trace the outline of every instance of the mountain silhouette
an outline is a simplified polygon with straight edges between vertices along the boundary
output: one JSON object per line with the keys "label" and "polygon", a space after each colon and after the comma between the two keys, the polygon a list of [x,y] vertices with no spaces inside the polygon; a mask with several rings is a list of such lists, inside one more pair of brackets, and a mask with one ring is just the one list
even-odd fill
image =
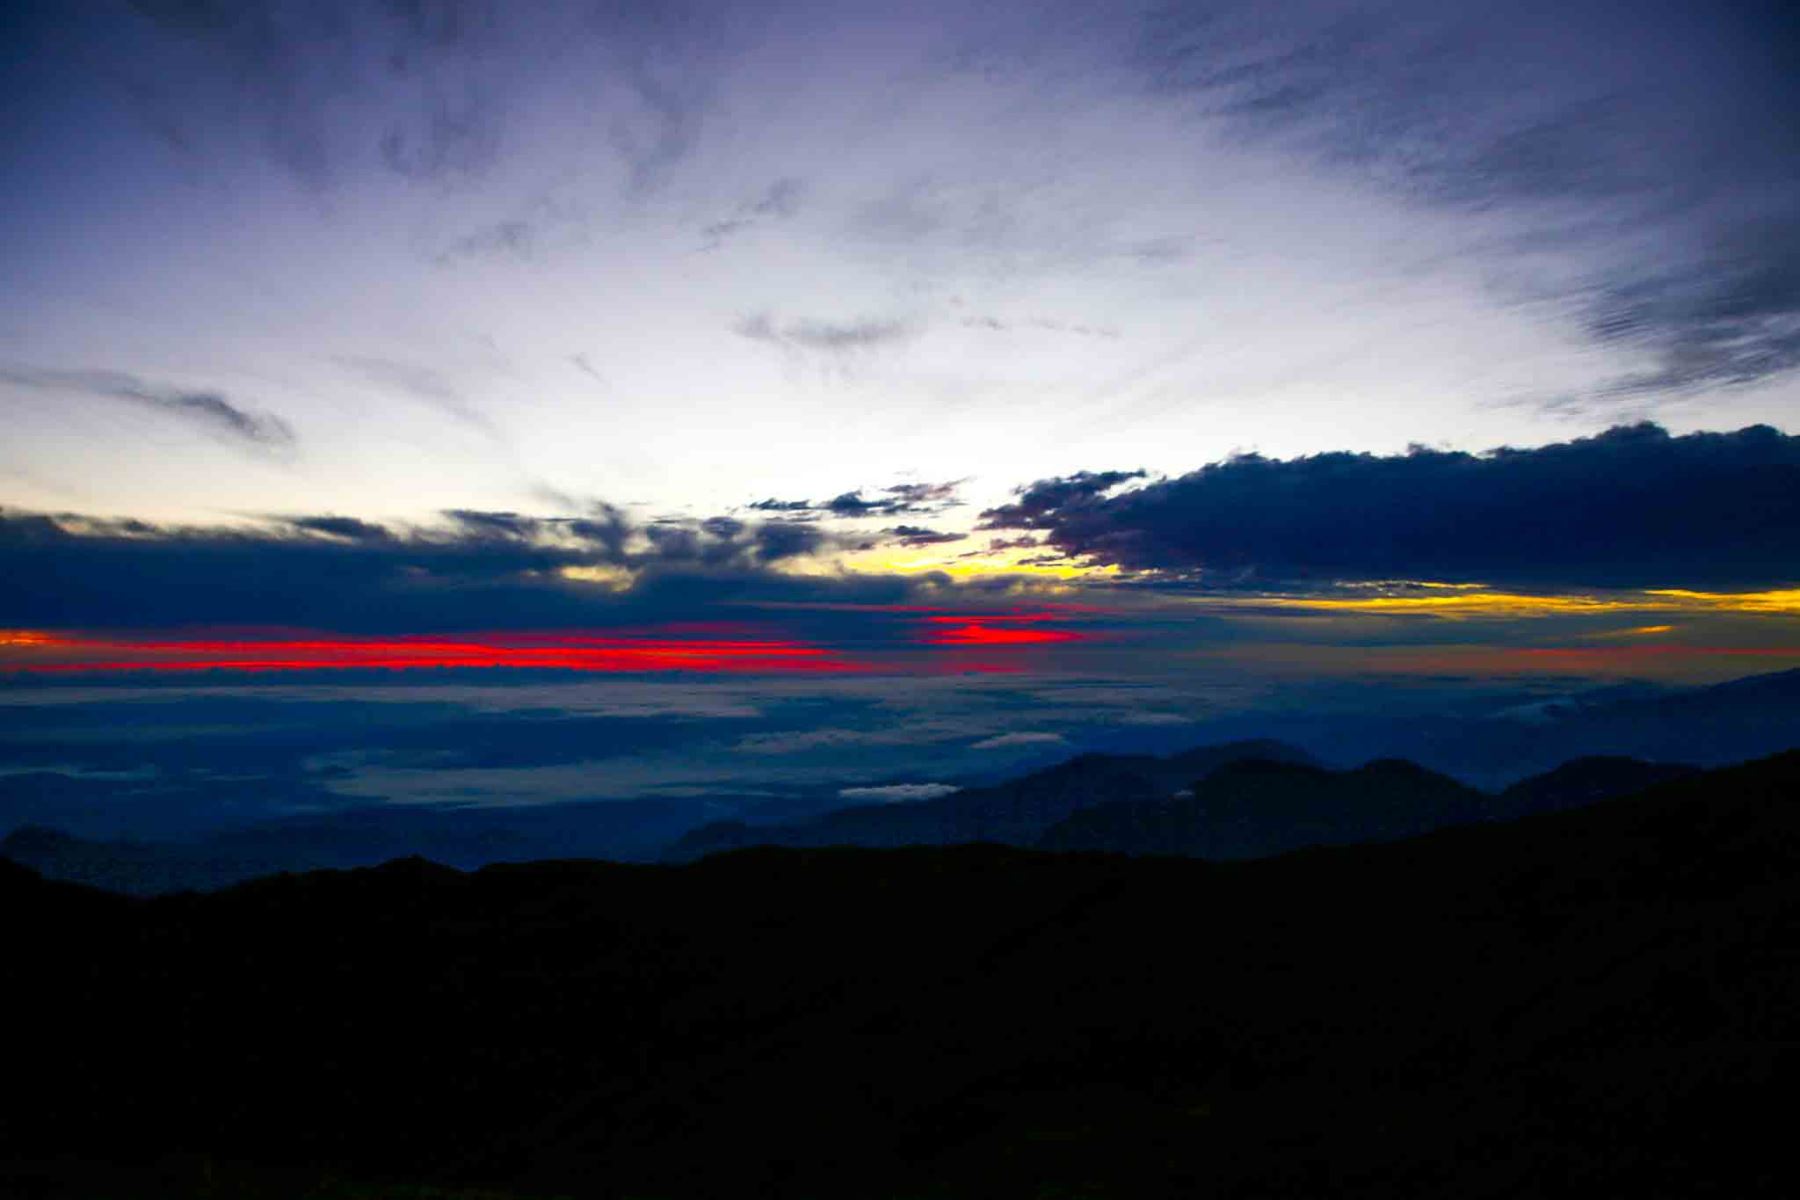
{"label": "mountain silhouette", "polygon": [[1056,765],[992,786],[968,789],[928,801],[850,806],[803,821],[755,826],[740,821],[718,822],[694,830],[677,841],[668,856],[678,862],[723,850],[755,845],[814,847],[841,845],[886,847],[984,842],[1022,846],[1033,845],[1048,829],[1071,814],[1093,806],[1163,798],[1197,778],[1234,762],[1252,759],[1301,764],[1313,762],[1304,751],[1277,741],[1255,740],[1200,747],[1171,756],[1083,754]]}
{"label": "mountain silhouette", "polygon": [[1681,764],[1649,762],[1618,756],[1593,756],[1572,760],[1547,772],[1521,780],[1505,788],[1489,802],[1490,816],[1501,819],[1570,809],[1646,789],[1657,784],[1697,775],[1699,768]]}
{"label": "mountain silhouette", "polygon": [[957,1197],[1794,1195],[1785,1116],[1800,1069],[1800,753],[1790,753],[1570,811],[1451,829],[1401,841],[1226,863],[969,846],[904,850],[752,850],[676,867],[551,861],[462,872],[415,859],[355,871],[279,876],[208,894],[136,900],[61,883],[0,861],[0,905],[12,915],[0,977],[10,1014],[0,1138],[0,1195],[89,1197],[430,1195],[424,1185],[512,1197]]}
{"label": "mountain silhouette", "polygon": [[1261,857],[1307,846],[1394,840],[1445,826],[1479,822],[1487,817],[1484,795],[1452,779],[1400,760],[1382,760],[1348,771],[1332,771],[1309,765],[1251,760],[1223,766],[1172,799],[1091,806],[1050,827],[1038,843],[1049,850],[1100,850],[1133,854],[1169,854],[1220,859]]}

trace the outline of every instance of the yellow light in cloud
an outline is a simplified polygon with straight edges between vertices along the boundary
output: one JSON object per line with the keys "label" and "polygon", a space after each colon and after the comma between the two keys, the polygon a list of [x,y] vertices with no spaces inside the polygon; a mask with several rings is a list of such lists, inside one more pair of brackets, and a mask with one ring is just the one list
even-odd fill
{"label": "yellow light in cloud", "polygon": [[[1726,612],[1750,614],[1800,615],[1800,589],[1737,593],[1717,593],[1680,589],[1653,589],[1604,595],[1584,594],[1547,595],[1514,593],[1496,590],[1469,590],[1463,585],[1414,584],[1425,591],[1398,595],[1245,598],[1241,603],[1263,608],[1274,607],[1324,613],[1423,614],[1447,617],[1522,617],[1597,614],[1612,612]],[[1635,631],[1643,633],[1670,632],[1672,625],[1649,625]]]}
{"label": "yellow light in cloud", "polygon": [[1116,577],[1121,572],[1117,565],[1093,566],[1067,559],[1049,562],[1027,561],[1043,557],[1041,548],[1017,547],[965,556],[957,553],[946,553],[942,547],[913,548],[885,546],[844,554],[835,564],[847,571],[872,574],[914,574],[937,573],[954,578],[969,578],[1000,574],[1026,575],[1063,580]]}
{"label": "yellow light in cloud", "polygon": [[1521,617],[1631,611],[1645,607],[1642,601],[1578,595],[1553,596],[1444,588],[1434,589],[1425,594],[1391,595],[1342,598],[1326,597],[1281,597],[1257,599],[1255,605],[1326,612],[1417,613],[1447,616],[1490,616]]}
{"label": "yellow light in cloud", "polygon": [[1680,589],[1653,589],[1647,595],[1665,598],[1685,608],[1714,609],[1737,612],[1791,614],[1800,614],[1800,589],[1792,589],[1739,593],[1717,593]]}

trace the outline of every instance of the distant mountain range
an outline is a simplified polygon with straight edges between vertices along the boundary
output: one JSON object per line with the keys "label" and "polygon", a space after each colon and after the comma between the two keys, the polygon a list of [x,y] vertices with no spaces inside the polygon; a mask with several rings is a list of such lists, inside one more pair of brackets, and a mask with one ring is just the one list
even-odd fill
{"label": "distant mountain range", "polygon": [[[368,805],[134,839],[106,837],[89,781],[45,771],[7,777],[0,801],[1,854],[58,877],[140,894],[214,888],[277,871],[364,866],[415,853],[458,867],[549,858],[590,857],[627,861],[685,860],[747,845],[942,845],[975,841],[1239,858],[1307,845],[1390,839],[1426,829],[1569,807],[1635,791],[1681,772],[1669,760],[1713,767],[1800,745],[1800,670],[1687,690],[1620,689],[1490,711],[1401,720],[1379,716],[1297,716],[1274,725],[1293,737],[1228,738],[1179,755],[1087,754],[1009,781],[986,781],[934,800],[846,806],[831,785],[785,796],[719,794],[489,808]],[[1200,786],[1218,767],[1255,758],[1296,770],[1234,777]],[[1372,750],[1431,768],[1366,767],[1329,773],[1319,763],[1353,761]],[[183,795],[158,791],[143,802],[168,809],[175,830]],[[1209,721],[1196,729],[1229,734],[1235,725]],[[324,793],[294,798],[316,807],[335,798]],[[1470,781],[1488,790],[1477,800],[1461,785]],[[1127,806],[1098,817],[1087,812],[1100,806]]]}
{"label": "distant mountain range", "polygon": [[1375,756],[1403,757],[1484,786],[1500,786],[1580,757],[1625,757],[1717,767],[1800,746],[1800,670],[1788,670],[1701,687],[1668,689],[1621,688],[1528,704],[1485,715],[1453,714],[1394,723],[1378,717],[1305,724],[1273,734],[1307,746],[1323,757],[1354,760]]}
{"label": "distant mountain range", "polygon": [[1581,758],[1491,796],[1404,760],[1382,760],[1342,772],[1320,767],[1298,748],[1261,740],[1208,747],[1170,757],[1086,755],[1002,785],[912,804],[860,806],[792,823],[758,826],[733,821],[710,824],[680,838],[667,857],[678,862],[727,849],[764,845],[792,847],[942,845],[984,841],[1026,847],[1232,859],[1264,856],[1309,846],[1387,841],[1450,826],[1500,820],[1594,803],[1694,773],[1699,768],[1618,758]]}
{"label": "distant mountain range", "polygon": [[[11,915],[0,973],[9,1016],[0,1130],[0,1195],[161,1200],[199,1196],[322,1197],[831,1197],[835,1200],[1241,1197],[1794,1196],[1800,1180],[1787,1139],[1800,1061],[1800,752],[1664,781],[1625,799],[1584,803],[1640,765],[1580,763],[1515,793],[1509,804],[1580,808],[1401,840],[1231,863],[973,846],[903,850],[754,850],[677,867],[570,862],[493,866],[468,874],[412,858],[373,869],[276,877],[212,893],[137,900],[52,881],[0,861],[0,910]],[[1344,792],[1480,805],[1482,797],[1396,763],[1320,775]],[[1255,797],[1316,767],[1237,763],[1213,773],[1228,794]],[[1183,825],[1134,823],[1160,839]]]}
{"label": "distant mountain range", "polygon": [[190,842],[103,841],[77,838],[46,827],[28,826],[0,841],[0,855],[54,878],[140,895],[212,889],[278,872],[366,866],[413,854],[461,867],[548,858],[614,857],[622,844],[678,862],[751,846],[890,848],[974,843],[1227,859],[1260,857],[1309,846],[1388,841],[1437,829],[1579,807],[1694,774],[1699,768],[1618,758],[1582,758],[1491,795],[1405,761],[1383,760],[1341,772],[1321,767],[1296,747],[1268,740],[1197,748],[1172,756],[1086,754],[1004,783],[921,801],[856,805],[793,821],[753,825],[737,820],[707,824],[681,834],[692,809],[659,801],[500,810],[367,809],[267,823]]}

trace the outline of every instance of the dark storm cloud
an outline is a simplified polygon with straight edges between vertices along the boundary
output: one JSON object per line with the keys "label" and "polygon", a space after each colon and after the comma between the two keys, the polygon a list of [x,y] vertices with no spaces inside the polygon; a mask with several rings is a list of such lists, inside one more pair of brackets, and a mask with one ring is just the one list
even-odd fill
{"label": "dark storm cloud", "polygon": [[[100,628],[212,623],[309,626],[350,631],[420,631],[655,622],[717,616],[720,602],[858,599],[879,602],[902,599],[906,585],[886,581],[798,580],[775,574],[770,565],[832,545],[823,530],[791,521],[665,521],[639,526],[603,505],[590,517],[571,519],[461,510],[446,514],[446,524],[427,528],[391,527],[329,515],[273,517],[270,527],[246,530],[199,529],[0,510],[0,575],[9,581],[0,598],[0,626]],[[580,568],[612,570],[627,589],[581,579]]]}
{"label": "dark storm cloud", "polygon": [[152,383],[123,372],[100,370],[51,370],[24,368],[0,368],[0,382],[44,390],[79,392],[127,402],[178,419],[224,440],[267,451],[284,451],[292,448],[297,437],[287,422],[274,415],[249,409],[216,391],[192,390]]}
{"label": "dark storm cloud", "polygon": [[1133,475],[1113,472],[1042,481],[1022,490],[1014,503],[982,513],[983,528],[1036,530],[1057,551],[1131,568],[1265,582],[1403,579],[1629,587],[1770,586],[1800,580],[1800,440],[1767,427],[1672,437],[1656,425],[1642,424],[1536,449],[1500,449],[1484,455],[1418,449],[1396,456],[1331,453],[1283,461],[1245,455],[1119,494],[1108,493]]}
{"label": "dark storm cloud", "polygon": [[1135,61],[1158,94],[1190,98],[1246,136],[1300,145],[1322,158],[1370,175],[1422,203],[1486,215],[1517,214],[1532,231],[1518,249],[1589,258],[1589,279],[1548,285],[1594,335],[1640,348],[1654,365],[1620,379],[1594,399],[1674,393],[1754,382],[1800,366],[1800,96],[1800,22],[1791,6],[1757,0],[1722,7],[1693,0],[1451,7],[1414,0],[1377,6],[1314,0],[1276,6],[1210,0],[1158,6],[1140,26]]}

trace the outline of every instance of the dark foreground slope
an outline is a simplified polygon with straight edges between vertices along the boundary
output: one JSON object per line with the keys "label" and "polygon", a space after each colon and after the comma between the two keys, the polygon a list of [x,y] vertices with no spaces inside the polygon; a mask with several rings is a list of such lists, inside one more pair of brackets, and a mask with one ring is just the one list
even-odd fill
{"label": "dark foreground slope", "polygon": [[1794,1194],[1786,1115],[1800,1077],[1800,753],[1667,784],[1626,801],[1389,844],[1232,864],[1036,853],[987,847],[898,851],[754,851],[675,868],[546,863],[461,874],[416,861],[356,872],[273,879],[211,895],[133,901],[60,885],[0,863],[9,938],[0,984],[9,999],[3,1143],[14,1157],[0,1194],[206,1195],[204,1180],[259,1178],[250,1164],[295,1167],[260,1195],[303,1195],[323,1175],[498,1186],[524,1196],[1664,1196]]}

